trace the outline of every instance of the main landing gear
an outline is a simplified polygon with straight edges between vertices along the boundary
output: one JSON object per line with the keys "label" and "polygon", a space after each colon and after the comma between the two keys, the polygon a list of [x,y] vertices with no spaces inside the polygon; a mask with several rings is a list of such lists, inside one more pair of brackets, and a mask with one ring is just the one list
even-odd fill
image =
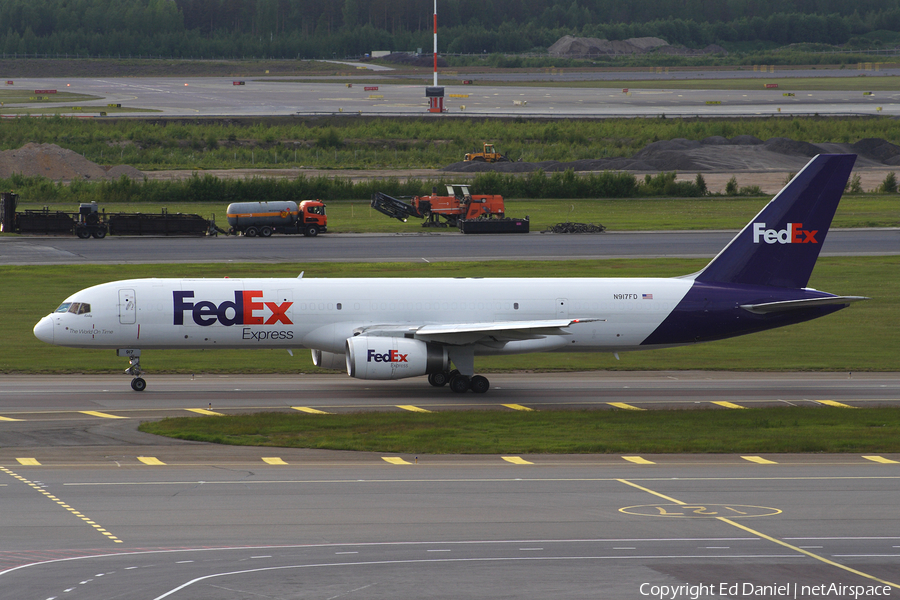
{"label": "main landing gear", "polygon": [[125,373],[134,377],[131,382],[131,386],[134,391],[140,392],[145,390],[146,386],[146,382],[142,377],[143,371],[140,364],[140,350],[132,349],[119,349],[117,352],[118,356],[125,356],[129,358],[129,368],[125,369]]}
{"label": "main landing gear", "polygon": [[471,377],[461,374],[457,369],[449,372],[439,372],[428,375],[428,381],[432,386],[439,387],[449,384],[450,389],[456,393],[463,393],[470,390],[476,393],[485,393],[490,387],[489,380],[483,376],[477,375]]}

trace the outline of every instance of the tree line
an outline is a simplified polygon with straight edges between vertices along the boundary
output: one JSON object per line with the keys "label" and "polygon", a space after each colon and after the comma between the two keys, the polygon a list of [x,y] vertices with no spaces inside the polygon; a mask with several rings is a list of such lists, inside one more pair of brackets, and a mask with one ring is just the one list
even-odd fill
{"label": "tree line", "polygon": [[[146,55],[180,58],[323,58],[357,56],[373,50],[429,50],[432,46],[433,0],[6,0],[0,4],[0,52],[6,55],[30,54],[115,56]],[[661,37],[668,42],[697,48],[712,44],[767,43],[771,44],[816,43],[838,45],[867,35],[871,40],[892,39],[900,29],[900,0],[861,0],[851,3],[840,0],[439,0],[440,53],[492,53],[542,51],[564,35],[619,39],[648,36]]]}

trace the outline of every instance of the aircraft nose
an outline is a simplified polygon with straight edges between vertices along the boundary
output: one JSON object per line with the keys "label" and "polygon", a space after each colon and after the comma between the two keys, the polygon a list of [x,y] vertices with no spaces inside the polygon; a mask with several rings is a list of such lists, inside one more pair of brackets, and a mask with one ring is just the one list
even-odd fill
{"label": "aircraft nose", "polygon": [[35,325],[33,330],[35,337],[42,341],[50,344],[54,344],[54,324],[51,316],[45,316]]}

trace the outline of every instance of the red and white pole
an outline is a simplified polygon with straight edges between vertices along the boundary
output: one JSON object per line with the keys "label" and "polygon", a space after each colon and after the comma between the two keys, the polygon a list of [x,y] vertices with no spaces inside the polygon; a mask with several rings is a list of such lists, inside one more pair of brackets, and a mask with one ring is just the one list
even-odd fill
{"label": "red and white pole", "polygon": [[433,86],[438,87],[437,68],[437,53],[438,49],[437,44],[437,0],[434,0],[434,65]]}

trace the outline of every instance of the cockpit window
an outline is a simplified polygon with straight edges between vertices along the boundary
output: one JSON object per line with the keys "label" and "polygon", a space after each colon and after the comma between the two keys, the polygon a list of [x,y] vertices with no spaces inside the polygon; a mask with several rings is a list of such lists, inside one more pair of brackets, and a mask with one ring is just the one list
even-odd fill
{"label": "cockpit window", "polygon": [[60,305],[60,307],[56,309],[56,313],[86,314],[91,313],[91,305],[88,303],[71,303],[67,302]]}

